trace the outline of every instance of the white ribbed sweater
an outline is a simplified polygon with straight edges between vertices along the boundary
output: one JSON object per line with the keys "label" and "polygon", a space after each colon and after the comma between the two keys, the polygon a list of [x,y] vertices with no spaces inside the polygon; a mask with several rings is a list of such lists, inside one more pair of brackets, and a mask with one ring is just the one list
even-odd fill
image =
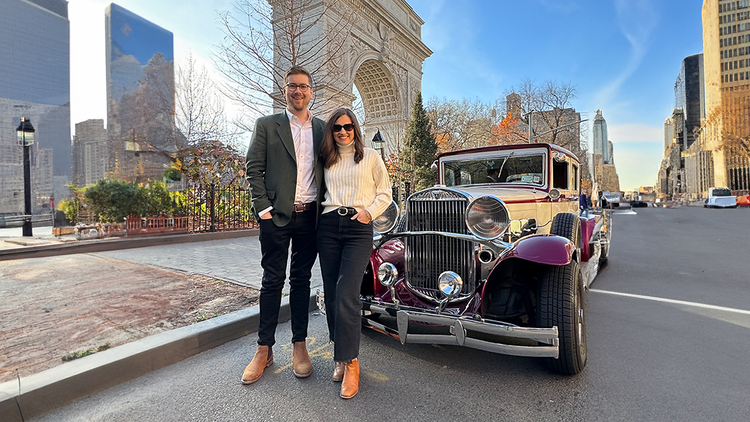
{"label": "white ribbed sweater", "polygon": [[354,162],[354,147],[353,143],[348,146],[338,146],[340,154],[340,158],[338,162],[324,171],[326,190],[323,204],[324,208],[323,213],[331,212],[342,206],[353,207],[358,211],[367,210],[373,219],[381,215],[392,201],[392,192],[386,168],[381,158],[375,150],[368,148],[364,148],[364,157],[358,164]]}

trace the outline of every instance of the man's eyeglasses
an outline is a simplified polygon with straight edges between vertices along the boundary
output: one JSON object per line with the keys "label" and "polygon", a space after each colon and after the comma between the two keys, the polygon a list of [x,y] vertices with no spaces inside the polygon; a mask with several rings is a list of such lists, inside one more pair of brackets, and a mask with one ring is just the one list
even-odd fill
{"label": "man's eyeglasses", "polygon": [[342,125],[334,124],[333,127],[333,133],[337,133],[341,131],[342,128],[348,132],[352,132],[354,130],[354,126],[351,122],[347,124]]}
{"label": "man's eyeglasses", "polygon": [[298,88],[303,93],[308,91],[311,87],[310,85],[304,84],[299,84],[289,83],[285,85],[289,91],[293,92]]}

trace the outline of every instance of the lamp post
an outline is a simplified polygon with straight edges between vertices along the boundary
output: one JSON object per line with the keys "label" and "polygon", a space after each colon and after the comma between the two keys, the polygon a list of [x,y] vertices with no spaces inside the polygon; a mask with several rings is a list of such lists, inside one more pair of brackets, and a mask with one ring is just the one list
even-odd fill
{"label": "lamp post", "polygon": [[385,163],[384,148],[384,142],[385,142],[379,130],[379,128],[374,136],[373,135],[372,142],[374,144],[380,144],[381,156],[382,159]]}
{"label": "lamp post", "polygon": [[22,231],[23,237],[32,236],[32,224],[31,217],[32,213],[31,198],[30,156],[29,153],[29,148],[34,142],[34,134],[35,130],[30,121],[21,116],[21,122],[17,129],[17,136],[18,142],[23,148],[24,182],[24,200],[25,204],[24,217],[24,221]]}

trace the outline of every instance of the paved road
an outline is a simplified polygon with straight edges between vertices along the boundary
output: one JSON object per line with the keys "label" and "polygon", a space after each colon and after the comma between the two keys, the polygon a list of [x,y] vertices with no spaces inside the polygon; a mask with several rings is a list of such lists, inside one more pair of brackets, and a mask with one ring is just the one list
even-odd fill
{"label": "paved road", "polygon": [[[746,266],[750,234],[750,210],[705,210],[700,208],[648,209],[617,211],[610,262],[587,293],[589,363],[585,371],[573,378],[550,374],[537,360],[496,355],[470,349],[424,345],[402,345],[393,339],[365,330],[360,354],[363,370],[361,394],[348,402],[338,398],[338,386],[330,381],[332,345],[326,343],[327,332],[323,315],[311,315],[310,339],[315,371],[310,379],[298,380],[291,374],[289,351],[276,346],[274,367],[253,386],[242,386],[238,379],[254,350],[252,334],[45,415],[37,421],[192,421],[243,420],[380,421],[489,420],[502,421],[573,420],[614,421],[694,420],[729,421],[746,420],[750,412],[748,351],[750,347],[750,283]],[[288,322],[279,328],[278,340],[284,344],[291,336]]]}

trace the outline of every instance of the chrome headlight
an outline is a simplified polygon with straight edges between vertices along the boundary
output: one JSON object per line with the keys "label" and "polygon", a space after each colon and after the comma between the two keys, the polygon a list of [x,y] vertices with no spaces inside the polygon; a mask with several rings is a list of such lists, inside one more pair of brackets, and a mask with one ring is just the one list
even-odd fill
{"label": "chrome headlight", "polygon": [[392,286],[395,282],[398,276],[398,271],[394,265],[386,262],[381,264],[378,269],[377,275],[379,281],[383,286],[388,287]]}
{"label": "chrome headlight", "polygon": [[396,203],[392,202],[383,213],[372,221],[374,231],[378,233],[386,233],[391,231],[396,225],[398,221],[399,215],[399,209]]}
{"label": "chrome headlight", "polygon": [[508,226],[509,222],[508,213],[503,203],[497,198],[490,196],[482,196],[472,201],[468,207],[466,213],[466,224],[471,233],[483,239],[491,240],[501,236]]}
{"label": "chrome headlight", "polygon": [[460,292],[463,285],[463,281],[461,277],[456,273],[452,271],[445,271],[439,275],[438,279],[439,289],[446,297],[451,298],[457,296]]}

